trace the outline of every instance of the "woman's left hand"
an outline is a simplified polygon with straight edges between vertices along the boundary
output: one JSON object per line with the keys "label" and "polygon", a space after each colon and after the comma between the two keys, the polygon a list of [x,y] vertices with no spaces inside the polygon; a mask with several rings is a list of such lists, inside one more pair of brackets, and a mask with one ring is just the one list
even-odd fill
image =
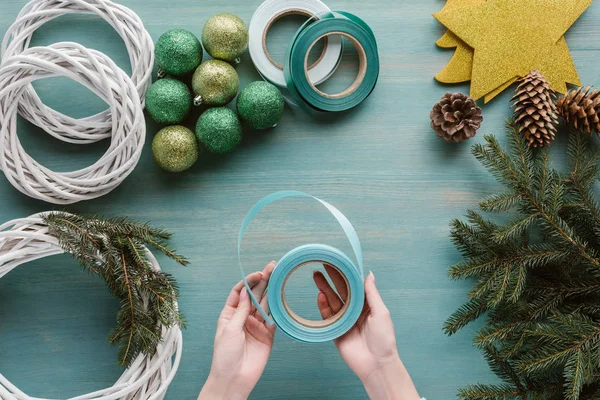
{"label": "woman's left hand", "polygon": [[[217,324],[212,365],[209,377],[198,399],[246,399],[254,388],[261,376],[266,366],[272,348],[276,326],[269,326],[254,307],[242,281],[240,281],[232,290],[221,313]],[[275,262],[270,262],[262,272],[256,272],[247,276],[247,280],[255,297],[260,300],[261,307],[267,310],[267,299],[264,295],[271,274],[275,266]]]}

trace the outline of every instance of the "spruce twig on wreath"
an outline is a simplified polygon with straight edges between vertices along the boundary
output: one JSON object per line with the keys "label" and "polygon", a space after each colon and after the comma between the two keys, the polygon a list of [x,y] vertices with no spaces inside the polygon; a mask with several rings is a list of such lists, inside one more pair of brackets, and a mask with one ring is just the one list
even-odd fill
{"label": "spruce twig on wreath", "polygon": [[119,345],[118,357],[120,365],[129,366],[140,353],[153,355],[161,340],[163,327],[184,326],[185,322],[177,307],[179,288],[176,281],[171,275],[153,269],[146,246],[153,247],[181,265],[187,265],[188,261],[167,246],[165,242],[172,236],[165,231],[146,224],[138,224],[127,218],[104,219],[100,216],[71,214],[59,212],[55,212],[43,216],[44,223],[48,226],[49,233],[56,238],[64,251],[70,254],[86,269],[104,279],[111,293],[121,301],[121,308],[117,316],[117,324],[109,336],[110,342]]}

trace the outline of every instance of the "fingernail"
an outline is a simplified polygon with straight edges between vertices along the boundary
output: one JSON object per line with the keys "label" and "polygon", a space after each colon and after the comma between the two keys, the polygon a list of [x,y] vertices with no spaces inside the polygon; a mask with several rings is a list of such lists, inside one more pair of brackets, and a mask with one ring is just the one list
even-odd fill
{"label": "fingernail", "polygon": [[370,273],[370,277],[371,276],[374,282],[375,282],[375,277],[373,272],[371,269]]}
{"label": "fingernail", "polygon": [[321,272],[315,269],[314,271],[313,269],[313,276]]}
{"label": "fingernail", "polygon": [[275,261],[272,261],[268,264],[274,265],[278,262]]}
{"label": "fingernail", "polygon": [[246,289],[245,286],[242,290],[242,291],[240,295],[240,300],[243,301],[247,299],[248,298],[248,294]]}

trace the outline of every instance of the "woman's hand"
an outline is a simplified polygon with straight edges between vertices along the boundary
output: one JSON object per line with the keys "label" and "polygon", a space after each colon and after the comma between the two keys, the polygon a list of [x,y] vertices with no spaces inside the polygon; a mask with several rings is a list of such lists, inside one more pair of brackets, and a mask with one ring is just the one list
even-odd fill
{"label": "woman's hand", "polygon": [[[199,400],[232,399],[246,399],[254,388],[261,376],[267,363],[272,347],[276,325],[268,326],[254,307],[242,281],[240,281],[232,290],[221,313],[217,324],[212,365],[209,377],[199,396]],[[264,294],[271,274],[275,266],[275,262],[270,262],[262,272],[256,272],[247,276],[247,280],[252,291],[263,307],[267,309],[267,300]]]}
{"label": "woman's hand", "polygon": [[[410,377],[400,360],[397,349],[393,323],[389,312],[377,290],[373,272],[365,280],[365,304],[362,313],[354,327],[343,336],[334,341],[343,359],[362,381],[371,399],[419,400],[419,397]],[[314,280],[320,291],[317,299],[320,312],[323,319],[327,319],[339,312],[348,296],[348,291],[344,279],[338,270],[328,265],[324,266],[337,291],[332,288],[323,274],[317,271],[314,275]]]}

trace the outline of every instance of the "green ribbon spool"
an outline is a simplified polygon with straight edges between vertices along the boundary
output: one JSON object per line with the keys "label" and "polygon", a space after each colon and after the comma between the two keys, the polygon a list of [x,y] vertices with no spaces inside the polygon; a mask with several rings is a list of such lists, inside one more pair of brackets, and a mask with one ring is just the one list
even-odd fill
{"label": "green ribbon spool", "polygon": [[[285,61],[284,74],[288,89],[292,95],[303,108],[325,112],[339,112],[351,109],[359,104],[369,96],[375,88],[379,75],[380,64],[376,39],[372,30],[362,19],[350,13],[344,12],[332,12],[320,14],[309,20],[297,31],[288,48]],[[359,57],[359,71],[355,80],[349,88],[337,94],[328,94],[321,91],[308,79],[308,56],[311,49],[319,40],[330,35],[339,35],[345,37],[356,47]]]}

